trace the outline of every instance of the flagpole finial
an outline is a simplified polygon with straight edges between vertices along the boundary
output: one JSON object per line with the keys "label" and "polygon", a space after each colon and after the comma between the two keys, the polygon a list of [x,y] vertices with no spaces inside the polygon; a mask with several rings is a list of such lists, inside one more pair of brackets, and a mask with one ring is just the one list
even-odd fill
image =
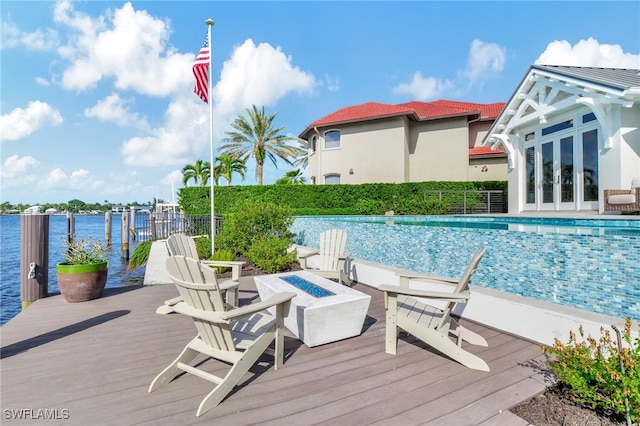
{"label": "flagpole finial", "polygon": [[205,23],[209,26],[213,26],[215,23],[213,19],[210,18],[205,21]]}

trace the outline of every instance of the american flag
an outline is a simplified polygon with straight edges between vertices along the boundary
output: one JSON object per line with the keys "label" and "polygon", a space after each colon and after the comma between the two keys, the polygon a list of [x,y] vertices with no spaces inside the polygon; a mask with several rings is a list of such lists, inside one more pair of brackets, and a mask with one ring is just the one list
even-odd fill
{"label": "american flag", "polygon": [[203,44],[200,49],[193,67],[193,72],[196,82],[195,81],[194,93],[198,95],[205,103],[208,103],[208,74],[210,55],[208,36],[206,36]]}

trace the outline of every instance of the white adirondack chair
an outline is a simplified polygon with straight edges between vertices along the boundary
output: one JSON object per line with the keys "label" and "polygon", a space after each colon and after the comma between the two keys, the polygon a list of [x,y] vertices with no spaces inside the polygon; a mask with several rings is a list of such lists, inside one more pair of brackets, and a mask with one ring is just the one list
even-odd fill
{"label": "white adirondack chair", "polygon": [[[347,237],[347,232],[337,229],[331,229],[320,234],[320,247],[319,251],[313,251],[298,256],[301,268],[308,271],[323,277],[337,279],[339,283],[351,284],[348,274],[345,271],[345,261],[349,254],[345,252]],[[312,267],[308,265],[308,259],[313,256],[318,256],[318,267]]]}
{"label": "white adirondack chair", "polygon": [[[218,267],[231,268],[232,274],[231,279],[225,280],[220,280],[219,284],[221,291],[225,294],[226,300],[230,305],[237,306],[239,301],[239,280],[241,276],[241,271],[245,262],[239,261],[216,261],[200,260],[200,263],[212,267]],[[174,256],[179,255],[191,258],[199,261],[199,258],[195,242],[193,238],[181,233],[177,233],[169,236],[167,240],[167,247],[170,255]]]}
{"label": "white adirondack chair", "polygon": [[[398,333],[401,329],[414,336],[451,358],[470,368],[483,371],[489,371],[489,367],[485,361],[461,348],[462,341],[481,346],[488,346],[486,340],[481,336],[460,325],[457,320],[451,317],[451,313],[457,304],[466,302],[470,299],[469,285],[470,277],[475,271],[486,250],[484,247],[477,250],[464,273],[460,279],[455,279],[440,277],[400,275],[400,286],[383,285],[378,288],[385,292],[385,306],[387,311],[386,326],[386,352],[390,354],[396,354]],[[435,292],[409,288],[409,279],[448,285],[452,286],[452,292]],[[440,309],[427,304],[416,298],[423,298],[447,302],[445,309]],[[456,337],[457,341],[452,341],[449,335]]]}
{"label": "white adirondack chair", "polygon": [[[197,334],[186,346],[180,355],[153,380],[149,388],[149,393],[171,382],[182,371],[192,374],[216,384],[214,388],[201,402],[195,415],[199,416],[218,405],[237,384],[264,352],[274,356],[274,365],[276,369],[282,367],[284,359],[284,319],[288,314],[291,299],[295,297],[295,293],[289,292],[278,293],[265,301],[225,311],[225,305],[213,270],[193,259],[182,256],[172,256],[167,261],[167,268],[178,289],[183,300],[171,306],[172,311],[191,317],[197,329]],[[190,365],[199,353],[231,365],[225,377],[219,377]],[[189,278],[204,275],[205,284]],[[269,314],[264,310],[275,306],[275,317]],[[274,349],[269,349],[270,344],[275,341]]]}

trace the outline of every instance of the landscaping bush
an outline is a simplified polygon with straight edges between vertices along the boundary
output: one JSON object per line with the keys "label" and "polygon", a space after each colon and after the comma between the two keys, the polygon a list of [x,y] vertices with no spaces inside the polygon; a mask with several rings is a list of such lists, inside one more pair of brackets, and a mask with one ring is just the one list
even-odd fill
{"label": "landscaping bush", "polygon": [[134,269],[139,267],[147,263],[153,241],[146,241],[138,244],[131,255],[129,264],[127,269]]}
{"label": "landscaping bush", "polygon": [[287,205],[279,205],[274,203],[247,200],[240,203],[228,214],[224,215],[224,225],[221,233],[216,236],[216,248],[232,250],[235,254],[246,254],[256,241],[276,237],[284,237],[290,240],[294,235],[289,230],[294,220],[292,211]]}
{"label": "landscaping bush", "polygon": [[[627,397],[631,421],[640,420],[640,339],[631,340],[632,321],[627,317],[623,333],[623,340],[627,345],[622,351],[618,350],[617,340],[613,340],[609,331],[601,327],[601,337],[597,341],[590,336],[585,337],[582,325],[579,329],[580,339],[571,331],[569,343],[565,344],[556,339],[552,348],[542,348],[546,352],[554,356],[549,365],[558,377],[559,382],[566,390],[569,398],[579,404],[588,406],[595,410],[615,413],[624,417],[625,411],[625,396]],[[621,374],[620,357],[624,363],[625,374]]]}
{"label": "landscaping bush", "polygon": [[[232,250],[226,249],[216,250],[214,254],[210,258],[210,260],[215,261],[232,261],[236,260],[236,255]],[[217,274],[221,274],[230,270],[230,267],[223,267],[217,266],[219,267],[215,267]]]}
{"label": "landscaping bush", "polygon": [[379,200],[375,200],[366,198],[358,200],[355,207],[356,214],[361,215],[381,215],[385,213],[385,205],[383,201]]}
{"label": "landscaping bush", "polygon": [[255,265],[267,273],[277,273],[289,269],[290,265],[296,261],[297,255],[295,251],[287,252],[291,244],[291,239],[287,236],[269,236],[255,241],[246,253],[247,258]]}
{"label": "landscaping bush", "polygon": [[194,239],[199,259],[209,259],[211,256],[211,241],[209,236],[203,236],[195,238]]}

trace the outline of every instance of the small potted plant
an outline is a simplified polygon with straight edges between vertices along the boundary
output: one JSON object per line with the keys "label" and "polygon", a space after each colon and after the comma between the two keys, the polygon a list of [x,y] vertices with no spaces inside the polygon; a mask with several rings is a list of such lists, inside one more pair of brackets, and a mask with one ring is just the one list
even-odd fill
{"label": "small potted plant", "polygon": [[66,302],[78,302],[92,300],[100,297],[107,281],[109,247],[104,243],[91,237],[84,239],[72,239],[72,241],[65,241],[64,261],[56,265],[58,286],[63,297]]}

